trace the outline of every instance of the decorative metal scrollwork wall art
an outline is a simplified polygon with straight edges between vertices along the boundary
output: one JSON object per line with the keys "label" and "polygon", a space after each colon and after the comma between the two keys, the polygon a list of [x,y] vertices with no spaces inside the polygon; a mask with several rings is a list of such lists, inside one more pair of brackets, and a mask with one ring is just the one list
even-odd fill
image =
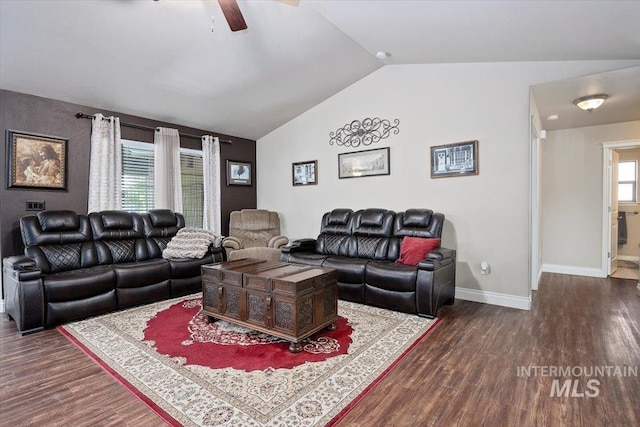
{"label": "decorative metal scrollwork wall art", "polygon": [[392,131],[394,135],[400,133],[398,128],[399,122],[398,118],[393,120],[393,127],[388,119],[366,118],[361,121],[355,120],[334,132],[330,132],[330,139],[329,144],[332,145],[336,144],[340,146],[351,147],[368,146],[390,136]]}

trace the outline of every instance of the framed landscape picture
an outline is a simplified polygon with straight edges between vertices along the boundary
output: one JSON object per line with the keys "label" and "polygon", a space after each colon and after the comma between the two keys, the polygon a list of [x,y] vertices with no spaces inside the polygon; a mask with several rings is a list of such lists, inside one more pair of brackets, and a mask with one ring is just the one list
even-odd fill
{"label": "framed landscape picture", "polygon": [[390,147],[375,149],[346,153],[338,154],[339,179],[383,175],[390,175]]}
{"label": "framed landscape picture", "polygon": [[7,188],[15,188],[57,190],[67,190],[67,153],[68,139],[9,130],[7,130]]}
{"label": "framed landscape picture", "polygon": [[227,186],[232,185],[243,185],[248,186],[252,185],[252,164],[249,162],[238,161],[232,160],[226,160],[227,178]]}
{"label": "framed landscape picture", "polygon": [[313,161],[298,162],[292,164],[292,182],[293,186],[313,185],[317,185],[318,179],[318,175],[317,167],[318,163],[316,159]]}
{"label": "framed landscape picture", "polygon": [[469,141],[431,147],[431,178],[450,177],[454,176],[477,175],[479,172],[478,140]]}

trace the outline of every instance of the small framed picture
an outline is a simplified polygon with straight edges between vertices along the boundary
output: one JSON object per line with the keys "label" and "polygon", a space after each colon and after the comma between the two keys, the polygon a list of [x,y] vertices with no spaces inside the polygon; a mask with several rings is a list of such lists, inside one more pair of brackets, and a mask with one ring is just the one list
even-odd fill
{"label": "small framed picture", "polygon": [[252,165],[250,162],[246,162],[231,160],[226,160],[227,178],[227,186],[232,185],[243,185],[248,186],[252,185]]}
{"label": "small framed picture", "polygon": [[318,180],[317,171],[318,164],[317,159],[313,161],[297,162],[292,164],[292,182],[293,186],[313,185],[317,185]]}
{"label": "small framed picture", "polygon": [[371,176],[380,175],[390,175],[390,147],[375,149],[346,153],[338,154],[339,179]]}
{"label": "small framed picture", "polygon": [[457,176],[476,175],[479,173],[478,140],[469,141],[431,147],[431,178],[436,178]]}
{"label": "small framed picture", "polygon": [[41,135],[11,130],[7,130],[7,188],[17,188],[51,190],[67,190],[67,153],[68,139],[50,136]]}

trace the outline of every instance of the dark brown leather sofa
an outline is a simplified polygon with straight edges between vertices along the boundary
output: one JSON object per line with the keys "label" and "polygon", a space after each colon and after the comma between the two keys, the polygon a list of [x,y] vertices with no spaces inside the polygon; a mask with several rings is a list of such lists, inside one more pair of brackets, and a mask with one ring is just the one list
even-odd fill
{"label": "dark brown leather sofa", "polygon": [[26,254],[3,259],[3,273],[7,313],[15,322],[20,333],[25,334],[66,322],[80,319],[132,306],[195,292],[201,290],[201,265],[225,260],[223,247],[212,247],[202,259],[162,259],[162,251],[170,240],[185,224],[183,215],[169,210],[153,210],[143,214],[120,211],[108,211],[80,214],[70,211],[44,211],[35,216],[26,216],[21,219],[20,226]]}
{"label": "dark brown leather sofa", "polygon": [[456,254],[455,250],[440,247],[426,254],[425,258],[415,266],[394,263],[399,258],[402,237],[440,238],[445,216],[427,209],[412,209],[398,213],[382,209],[365,209],[354,212],[349,209],[336,209],[323,215],[320,234],[316,239],[299,239],[282,248],[281,261],[333,268],[338,271],[338,290],[340,299],[381,307],[431,318],[435,316],[439,307],[453,303],[455,295],[455,280]]}

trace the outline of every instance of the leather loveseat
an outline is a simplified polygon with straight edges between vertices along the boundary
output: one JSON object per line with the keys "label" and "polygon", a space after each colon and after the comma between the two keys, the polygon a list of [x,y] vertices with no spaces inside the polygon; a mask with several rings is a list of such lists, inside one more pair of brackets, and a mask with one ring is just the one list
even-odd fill
{"label": "leather loveseat", "polygon": [[25,216],[19,221],[26,255],[4,258],[3,265],[6,311],[15,321],[19,331],[24,334],[62,323],[136,305],[195,292],[201,290],[201,265],[225,260],[223,247],[212,247],[202,259],[162,259],[162,251],[173,236],[185,225],[183,215],[167,210],[152,210],[144,214],[121,211],[108,211],[80,214],[70,211],[44,211],[35,216]]}
{"label": "leather loveseat", "polygon": [[426,317],[435,317],[439,307],[454,303],[455,284],[456,250],[439,247],[426,254],[415,266],[396,263],[400,255],[403,238],[408,236],[427,239],[440,238],[445,216],[427,209],[411,209],[398,213],[382,209],[365,209],[354,212],[349,209],[336,209],[323,215],[320,234],[316,239],[299,239],[282,248],[281,261],[333,268],[338,271],[338,288],[339,298],[398,311],[417,314]]}

